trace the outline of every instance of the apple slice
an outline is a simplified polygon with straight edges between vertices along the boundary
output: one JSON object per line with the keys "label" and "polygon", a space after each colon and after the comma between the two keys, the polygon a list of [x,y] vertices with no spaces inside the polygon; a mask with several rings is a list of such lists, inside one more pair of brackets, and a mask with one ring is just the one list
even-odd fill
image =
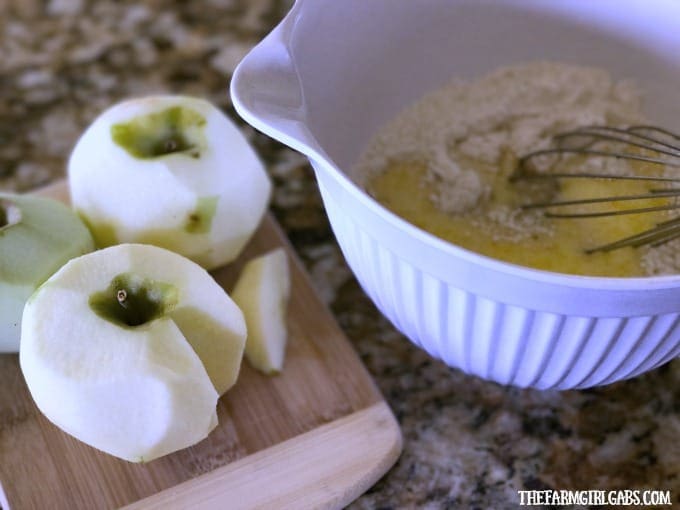
{"label": "apple slice", "polygon": [[22,326],[20,364],[31,394],[39,409],[56,425],[91,446],[129,461],[147,461],[193,444],[204,438],[217,424],[216,401],[236,381],[245,345],[246,329],[242,313],[226,293],[203,268],[184,257],[164,249],[148,245],[124,244],[105,249],[71,260],[41,286],[26,304]]}
{"label": "apple slice", "polygon": [[166,95],[132,99],[113,106],[101,114],[89,127],[76,144],[68,164],[70,189],[73,206],[87,222],[99,247],[129,242],[154,244],[187,256],[208,269],[213,269],[235,259],[257,227],[268,205],[271,191],[271,182],[260,160],[233,122],[217,108],[206,101],[191,97]]}
{"label": "apple slice", "polygon": [[282,248],[278,248],[251,260],[245,265],[231,294],[232,298],[243,312],[246,321],[248,333],[245,350],[245,356],[253,367],[267,374],[274,374],[283,370],[287,334],[286,311],[290,293],[290,281],[289,268],[286,253]]}
{"label": "apple slice", "polygon": [[93,239],[86,227],[77,215],[65,205],[54,200],[32,196],[0,193],[0,352],[17,352],[19,348],[21,319],[25,302],[40,284],[70,259],[81,255],[94,249]]}

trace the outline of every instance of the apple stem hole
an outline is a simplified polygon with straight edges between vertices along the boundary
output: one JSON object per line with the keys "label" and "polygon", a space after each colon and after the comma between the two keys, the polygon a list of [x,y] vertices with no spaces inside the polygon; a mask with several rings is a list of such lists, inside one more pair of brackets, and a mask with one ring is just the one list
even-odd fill
{"label": "apple stem hole", "polygon": [[126,307],[127,296],[127,292],[123,289],[119,289],[117,292],[117,300],[120,305],[124,307]]}
{"label": "apple stem hole", "polygon": [[174,139],[169,139],[165,141],[165,153],[169,153],[173,152],[177,150],[178,144]]}
{"label": "apple stem hole", "polygon": [[96,314],[108,321],[122,327],[135,327],[144,325],[166,315],[173,310],[178,301],[178,292],[176,287],[169,283],[154,280],[130,273],[123,273],[113,278],[109,287],[90,296],[89,305]]}
{"label": "apple stem hole", "polygon": [[203,131],[206,121],[204,117],[194,110],[176,105],[150,114],[137,116],[127,122],[111,125],[111,134],[113,141],[134,157],[142,159],[152,159],[173,154],[184,154],[194,158],[200,157],[201,149],[205,144],[205,135]]}

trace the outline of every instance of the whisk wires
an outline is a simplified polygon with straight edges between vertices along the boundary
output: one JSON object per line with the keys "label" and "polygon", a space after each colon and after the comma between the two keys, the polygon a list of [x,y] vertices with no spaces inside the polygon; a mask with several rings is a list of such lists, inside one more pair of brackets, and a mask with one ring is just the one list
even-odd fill
{"label": "whisk wires", "polygon": [[[566,156],[575,156],[613,158],[639,162],[667,168],[680,168],[680,135],[659,127],[646,125],[638,125],[625,128],[602,126],[589,126],[558,134],[554,137],[555,147],[539,150],[526,154],[518,160],[517,167],[509,179],[513,182],[532,179],[595,179],[627,181],[644,181],[667,186],[662,188],[650,188],[647,192],[589,198],[538,202],[525,205],[524,209],[544,209],[546,216],[553,218],[592,218],[680,210],[680,203],[675,199],[680,196],[680,187],[673,186],[680,182],[680,178],[666,175],[625,175],[588,171],[559,171],[559,162]],[[630,246],[637,247],[646,245],[657,246],[680,237],[680,216],[657,224],[653,227],[631,236],[586,250],[587,253],[604,252]],[[624,208],[620,207],[594,211],[556,212],[555,209],[603,204],[625,203],[632,203],[631,207]],[[545,168],[539,169],[537,163],[548,158],[553,158],[552,163]],[[662,205],[648,205],[649,200],[667,199]],[[647,204],[634,205],[636,201],[647,201]]]}

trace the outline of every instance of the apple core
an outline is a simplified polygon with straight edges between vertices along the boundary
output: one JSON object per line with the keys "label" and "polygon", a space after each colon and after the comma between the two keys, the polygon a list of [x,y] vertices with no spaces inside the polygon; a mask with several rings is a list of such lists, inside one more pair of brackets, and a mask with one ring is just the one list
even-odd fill
{"label": "apple core", "polygon": [[141,277],[132,273],[123,273],[113,278],[108,288],[104,290],[91,295],[89,301],[90,308],[102,318],[121,327],[137,327],[148,323],[169,313],[176,305],[178,301],[178,289],[173,285],[168,283]]}
{"label": "apple core", "polygon": [[182,153],[198,159],[206,143],[203,129],[206,124],[205,118],[197,112],[189,108],[178,106],[173,106],[160,111],[132,118],[129,122],[111,125],[111,136],[114,142],[134,157],[141,159],[150,159]]}
{"label": "apple core", "polygon": [[12,201],[0,199],[0,232],[5,228],[15,224],[19,222],[21,218],[21,214],[19,209]]}

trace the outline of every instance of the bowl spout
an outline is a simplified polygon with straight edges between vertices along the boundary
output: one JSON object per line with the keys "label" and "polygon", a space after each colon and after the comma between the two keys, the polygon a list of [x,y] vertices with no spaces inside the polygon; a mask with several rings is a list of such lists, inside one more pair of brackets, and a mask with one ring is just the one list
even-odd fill
{"label": "bowl spout", "polygon": [[289,50],[291,34],[298,19],[302,2],[298,1],[293,8],[274,30],[254,48],[237,66],[231,81],[230,92],[235,109],[246,121],[257,129],[270,136],[309,156],[319,156],[319,145],[306,126],[303,96],[301,84],[295,65]]}

